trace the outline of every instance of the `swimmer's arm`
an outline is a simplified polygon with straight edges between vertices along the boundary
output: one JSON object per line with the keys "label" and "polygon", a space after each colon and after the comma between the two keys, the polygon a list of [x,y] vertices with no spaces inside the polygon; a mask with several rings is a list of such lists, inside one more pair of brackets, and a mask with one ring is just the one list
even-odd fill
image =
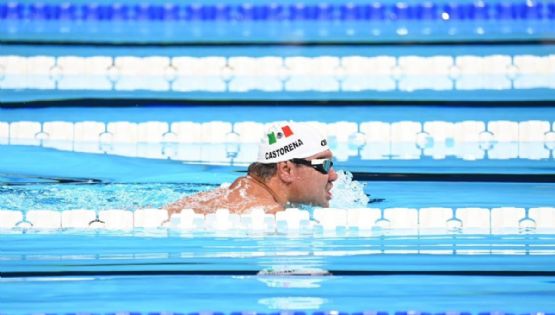
{"label": "swimmer's arm", "polygon": [[265,209],[264,208],[266,214],[270,214],[274,215],[278,212],[286,210],[281,206],[279,205],[272,205],[270,206],[266,206]]}
{"label": "swimmer's arm", "polygon": [[168,216],[171,216],[172,214],[181,212],[186,206],[189,202],[189,197],[186,197],[166,205],[162,208],[168,211]]}

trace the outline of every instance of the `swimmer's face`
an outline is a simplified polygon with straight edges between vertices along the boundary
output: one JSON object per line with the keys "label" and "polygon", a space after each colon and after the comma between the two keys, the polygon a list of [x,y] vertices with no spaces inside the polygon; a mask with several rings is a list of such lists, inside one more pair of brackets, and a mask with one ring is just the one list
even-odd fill
{"label": "swimmer's face", "polygon": [[[325,207],[329,207],[329,202],[332,197],[331,190],[333,183],[337,178],[337,174],[332,166],[327,174],[324,174],[310,166],[294,164],[290,162],[289,163],[293,164],[293,168],[295,173],[295,180],[292,185],[291,189],[290,202],[295,203],[307,204],[316,206]],[[332,151],[327,150],[304,159],[306,160],[321,159],[332,159]]]}

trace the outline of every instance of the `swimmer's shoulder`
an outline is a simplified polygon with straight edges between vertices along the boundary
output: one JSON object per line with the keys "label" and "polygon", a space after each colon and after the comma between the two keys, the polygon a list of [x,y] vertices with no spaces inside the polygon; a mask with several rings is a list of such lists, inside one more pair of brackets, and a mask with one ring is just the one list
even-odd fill
{"label": "swimmer's shoulder", "polygon": [[239,177],[236,179],[234,181],[229,187],[229,189],[234,189],[242,186],[250,182],[252,179],[247,175],[248,176],[243,176]]}

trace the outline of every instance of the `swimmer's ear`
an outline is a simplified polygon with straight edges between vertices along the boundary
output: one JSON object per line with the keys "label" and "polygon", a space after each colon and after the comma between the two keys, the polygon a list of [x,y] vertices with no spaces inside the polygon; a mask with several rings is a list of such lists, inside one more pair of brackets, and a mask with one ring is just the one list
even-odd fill
{"label": "swimmer's ear", "polygon": [[276,174],[282,181],[286,183],[290,183],[294,181],[294,170],[292,166],[292,163],[286,161],[284,162],[278,162],[276,166],[277,170],[276,169]]}

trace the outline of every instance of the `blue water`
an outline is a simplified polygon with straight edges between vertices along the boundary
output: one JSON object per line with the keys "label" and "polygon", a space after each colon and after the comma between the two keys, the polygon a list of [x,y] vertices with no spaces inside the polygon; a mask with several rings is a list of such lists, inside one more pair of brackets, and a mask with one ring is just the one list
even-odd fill
{"label": "blue water", "polygon": [[241,231],[213,232],[191,232],[165,229],[145,231],[139,230],[129,232],[113,231],[67,230],[52,232],[3,233],[1,266],[4,272],[142,271],[146,270],[163,271],[173,270],[194,272],[211,271],[248,271],[253,272],[285,266],[295,269],[308,268],[341,271],[479,271],[524,271],[555,272],[554,255],[555,251],[554,236],[550,234],[536,234],[502,235],[472,234],[383,236],[378,233],[366,235],[348,231],[330,236],[324,233],[258,233]]}
{"label": "blue water", "polygon": [[[31,146],[0,146],[3,154],[0,158],[0,201],[3,208],[15,210],[42,209],[64,210],[84,208],[97,210],[108,209],[136,209],[142,207],[161,207],[186,195],[214,188],[223,183],[229,183],[246,172],[246,166],[210,166],[195,164],[184,164],[178,161],[132,158],[61,151]],[[364,183],[364,192],[374,198],[383,200],[370,206],[382,208],[397,207],[481,207],[485,208],[504,207],[549,207],[555,205],[555,183],[481,182],[393,181],[372,181]],[[345,171],[398,172],[450,172],[460,170],[471,173],[491,172],[491,168],[466,165],[488,164],[476,161],[470,163],[458,160],[453,162],[456,168],[446,169],[439,166],[426,168],[398,166],[412,163],[388,161],[365,161],[364,168],[356,161],[338,162],[336,168]],[[526,167],[512,168],[506,166],[497,171],[519,174],[533,172],[552,174],[554,168],[534,167],[538,165],[552,166],[552,160],[542,161],[519,161]],[[58,180],[69,180],[76,183],[60,184]],[[96,179],[99,183],[91,183],[89,179]],[[504,160],[496,163],[501,165]]]}
{"label": "blue water", "polygon": [[[109,209],[134,209],[150,207],[161,207],[182,197],[198,192],[215,188],[218,184],[165,183],[123,183],[101,184],[65,184],[43,183],[19,183],[11,181],[12,185],[0,185],[0,201],[5,209],[25,211],[29,209],[44,209],[59,210],[84,209],[100,210]],[[555,196],[551,193],[555,188],[554,183],[520,183],[422,182],[373,181],[365,183],[364,192],[380,202],[373,202],[368,206],[381,208],[402,207],[416,208],[431,207],[448,207],[452,208],[471,207],[493,208],[498,207],[548,207],[555,204]]]}
{"label": "blue water", "polygon": [[152,277],[130,276],[119,277],[99,276],[11,279],[0,279],[0,300],[4,313],[20,313],[22,303],[26,313],[43,312],[112,312],[116,311],[163,312],[220,311],[224,312],[243,311],[253,311],[264,312],[284,310],[338,310],[352,312],[364,310],[393,312],[403,310],[438,312],[454,311],[483,312],[495,311],[521,313],[552,311],[555,307],[552,297],[555,293],[554,277],[519,277],[393,276],[367,276],[353,277],[345,276],[284,278],[244,276],[158,276]]}
{"label": "blue water", "polygon": [[[0,231],[0,314],[58,313],[246,311],[388,311],[456,312],[555,313],[555,234],[526,233],[501,235],[489,234],[383,235],[379,230],[361,233],[347,229],[331,235],[319,233],[188,232],[166,229],[119,231],[69,229],[50,231],[14,229]],[[24,12],[8,15],[8,4],[0,3],[1,56],[156,56],[227,57],[410,56],[457,56],[526,55],[542,57],[555,54],[555,45],[537,43],[555,38],[552,1],[537,1],[526,6],[519,2],[488,2],[488,18],[481,16],[482,5],[470,0],[457,5],[448,0],[435,1],[433,17],[419,17],[391,1],[383,2],[390,14],[378,21],[348,18],[349,4],[337,4],[339,14],[317,19],[309,17],[307,6],[291,6],[304,17],[253,21],[249,15],[233,20],[209,20],[201,14],[195,21],[157,21],[149,17],[123,21],[67,18],[48,20],[40,4]],[[489,90],[462,90],[455,87],[449,90],[384,91],[344,92],[295,91],[261,92],[153,91],[0,89],[0,102],[12,102],[9,108],[0,103],[0,122],[34,121],[99,122],[191,121],[266,122],[281,120],[332,122],[466,121],[555,121],[554,91],[548,88]],[[25,212],[30,209],[132,209],[161,206],[180,197],[228,183],[245,172],[245,164],[209,165],[203,161],[194,164],[168,159],[149,159],[58,150],[41,145],[12,145],[0,137],[0,208]],[[366,181],[363,192],[381,201],[368,206],[379,208],[406,207],[553,207],[555,203],[555,182],[482,182],[402,181]],[[337,169],[362,173],[476,174],[555,175],[553,143],[543,143],[551,156],[540,159],[521,158],[464,160],[453,156],[438,160],[422,154],[413,160],[399,160],[394,157],[377,160],[362,159],[360,144],[349,143],[346,151],[355,153],[336,162]],[[330,276],[255,276],[263,270],[331,271]],[[230,0],[224,4],[248,12],[242,0]],[[520,101],[512,107],[490,107],[490,102]],[[39,104],[53,107],[29,108],[27,101],[55,101]],[[412,8],[423,9],[421,1],[405,1]],[[357,106],[336,106],[335,102],[357,101]],[[87,7],[87,0],[74,0],[69,5]],[[253,100],[251,106],[237,106],[236,100]],[[529,107],[529,101],[543,101],[543,107]],[[496,143],[487,143],[479,150],[494,150]],[[269,101],[288,101],[290,106],[277,106]],[[201,4],[209,7],[222,1],[208,0]],[[321,0],[306,0],[305,5],[320,5]],[[102,103],[81,101],[90,98],[104,99]],[[95,1],[113,8],[112,0]],[[124,0],[119,3],[129,7],[137,1]],[[176,100],[172,104],[144,99]],[[279,5],[295,4],[297,0],[284,0]],[[191,106],[188,101],[203,102],[203,106]],[[310,42],[317,45],[278,45]],[[166,1],[150,0],[150,7]],[[232,44],[223,46],[201,46],[215,43]],[[383,101],[391,105],[370,106]],[[126,99],[121,103],[111,103],[115,99]],[[55,0],[42,1],[59,6]],[[401,100],[409,106],[394,105]],[[518,82],[508,76],[500,79]],[[422,105],[437,100],[434,106]],[[354,0],[357,5],[368,1]]]}
{"label": "blue water", "polygon": [[[307,310],[375,311],[478,312],[498,311],[520,313],[555,310],[555,268],[555,240],[552,234],[475,235],[471,234],[384,236],[377,233],[361,234],[346,230],[332,237],[325,234],[259,234],[226,232],[222,234],[192,233],[161,229],[152,231],[113,232],[72,230],[56,231],[0,231],[0,314],[133,311],[142,312],[246,311]],[[227,165],[185,164],[179,161],[137,158],[56,150],[40,146],[0,145],[0,207],[13,210],[44,209],[62,210],[82,208],[98,210],[111,208],[132,209],[148,206],[159,207],[182,196],[215,187],[244,173],[245,166]],[[418,119],[422,121],[503,120],[555,120],[553,108],[419,107],[383,107],[238,107],[215,112],[209,107],[157,107],[114,109],[108,108],[83,108],[0,109],[1,121],[112,121],[191,120],[270,121],[271,117],[309,120],[315,110],[324,122],[333,122],[345,117],[358,123],[370,120],[394,121]],[[554,183],[393,181],[369,181],[363,190],[372,197],[385,200],[368,206],[379,208],[402,207],[551,207],[555,204]],[[351,157],[337,163],[337,168],[356,172],[471,173],[532,174],[554,174],[553,159],[538,160],[524,159],[467,161],[454,158],[435,160],[423,157],[417,160],[367,160]],[[259,270],[305,269],[337,272],[335,276],[254,276]],[[74,180],[73,184],[60,184],[59,180]],[[430,273],[445,272],[444,276],[414,273]],[[346,275],[350,271],[361,275]]]}
{"label": "blue water", "polygon": [[555,120],[555,108],[551,106],[533,107],[528,107],[523,104],[519,106],[488,106],[488,102],[476,103],[466,103],[446,107],[439,105],[406,105],[358,106],[354,105],[348,106],[340,105],[334,106],[333,101],[323,105],[302,105],[293,103],[289,106],[256,104],[249,106],[232,103],[228,105],[215,104],[173,106],[162,101],[156,102],[152,101],[140,106],[113,107],[107,102],[104,106],[78,107],[74,106],[31,108],[22,106],[0,107],[0,117],[7,122],[26,120],[42,122],[47,121],[61,121],[76,122],[89,120],[102,122],[119,121],[139,122],[154,121],[174,122],[179,121],[190,121],[199,122],[222,121],[233,122],[253,121],[263,123],[285,120],[302,121],[314,121],[316,116],[318,122],[329,123],[343,121],[357,122],[374,121],[390,122],[409,121],[435,121],[458,122],[470,120],[485,121],[507,120],[512,121],[541,120]]}
{"label": "blue water", "polygon": [[[385,311],[413,310],[434,312],[457,311],[548,312],[554,310],[555,276],[488,276],[487,272],[555,272],[553,261],[555,249],[552,235],[491,236],[477,235],[413,237],[348,237],[257,235],[239,237],[235,236],[169,235],[163,232],[104,233],[67,231],[54,233],[2,235],[0,267],[9,277],[0,278],[0,303],[3,313],[12,314],[42,312],[98,312],[135,311],[139,312],[244,311],[300,310]],[[254,276],[259,270],[328,270],[339,275],[323,276]],[[340,275],[348,271],[394,272],[390,275]],[[451,275],[395,275],[395,272],[451,272]],[[479,275],[459,276],[456,272],[483,272]],[[210,271],[224,273],[220,275],[198,275]],[[191,275],[178,275],[188,271]]]}

